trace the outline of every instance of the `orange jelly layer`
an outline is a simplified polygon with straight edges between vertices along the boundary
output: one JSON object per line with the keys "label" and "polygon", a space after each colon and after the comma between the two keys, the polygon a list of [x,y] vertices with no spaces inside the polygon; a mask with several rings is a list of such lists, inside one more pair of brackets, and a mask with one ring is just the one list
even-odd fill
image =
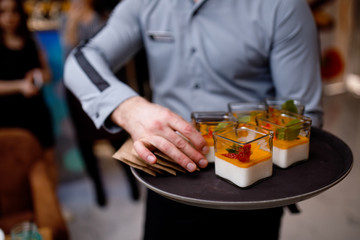
{"label": "orange jelly layer", "polygon": [[309,138],[302,136],[298,136],[296,139],[288,141],[286,140],[279,140],[277,139],[273,141],[273,146],[274,146],[281,149],[288,149],[302,144],[307,143],[309,142]]}
{"label": "orange jelly layer", "polygon": [[214,141],[212,136],[204,135],[203,136],[204,138],[207,143],[207,144],[209,147],[213,147],[214,145]]}
{"label": "orange jelly layer", "polygon": [[226,161],[238,167],[243,168],[248,168],[257,164],[261,162],[266,161],[272,158],[272,154],[270,152],[260,149],[258,144],[251,143],[251,154],[250,158],[248,162],[242,162],[237,159],[234,159],[223,156],[222,154],[226,154],[228,152],[225,150],[214,153],[216,157]]}

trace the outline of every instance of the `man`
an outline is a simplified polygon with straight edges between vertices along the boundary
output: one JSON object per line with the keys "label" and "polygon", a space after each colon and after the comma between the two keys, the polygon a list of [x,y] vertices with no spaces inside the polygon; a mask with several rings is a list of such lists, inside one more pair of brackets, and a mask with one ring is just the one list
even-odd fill
{"label": "man", "polygon": [[[122,128],[128,132],[134,141],[134,148],[141,158],[150,163],[154,163],[157,159],[151,151],[156,148],[165,153],[190,172],[195,171],[196,166],[203,168],[207,166],[207,160],[203,157],[208,150],[205,141],[189,122],[190,113],[194,111],[223,111],[227,109],[227,103],[238,101],[258,101],[270,96],[301,100],[305,105],[305,114],[312,117],[314,126],[322,126],[321,83],[319,65],[319,52],[315,25],[307,3],[303,0],[228,0],[224,1],[208,0],[124,0],[116,7],[105,28],[89,41],[79,46],[67,60],[65,68],[65,83],[81,101],[84,109],[93,120],[97,127],[104,125],[111,131],[116,131]],[[145,239],[165,239],[173,231],[181,238],[191,239],[198,237],[234,236],[241,225],[244,229],[240,234],[247,236],[267,236],[267,239],[277,239],[282,212],[281,208],[258,211],[226,211],[202,209],[179,204],[163,198],[150,191],[148,196],[145,232]],[[114,76],[113,72],[122,65],[142,47],[146,50],[153,96],[152,103],[138,96],[138,94]],[[177,132],[188,138],[191,142],[186,142]]]}

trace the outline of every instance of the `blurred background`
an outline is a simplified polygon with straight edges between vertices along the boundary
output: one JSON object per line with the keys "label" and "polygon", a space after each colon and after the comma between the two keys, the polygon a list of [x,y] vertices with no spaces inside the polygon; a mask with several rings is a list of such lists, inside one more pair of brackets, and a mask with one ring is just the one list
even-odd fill
{"label": "blurred background", "polygon": [[[360,239],[360,168],[359,164],[360,156],[360,5],[358,0],[308,0],[318,27],[321,55],[325,116],[324,129],[337,136],[351,147],[354,157],[354,166],[347,178],[329,190],[313,198],[299,203],[301,214],[285,213],[281,236],[282,240],[311,239]],[[63,63],[65,57],[61,42],[59,30],[62,18],[68,10],[72,1],[34,0],[24,1],[26,10],[30,17],[28,24],[35,35],[45,53],[52,72],[52,82],[45,87],[46,100],[51,110],[56,138],[56,153],[60,176],[58,194],[64,216],[72,239],[81,240],[93,240],[132,239],[137,240],[141,238],[145,195],[144,187],[139,184],[140,197],[134,196],[124,170],[110,157],[116,149],[105,139],[96,141],[92,149],[98,158],[105,191],[108,199],[107,204],[101,207],[97,204],[93,185],[85,169],[84,162],[74,139],[74,127],[70,119],[65,99],[62,78]],[[144,68],[138,68],[133,58],[126,66],[126,75],[131,85],[141,76],[146,76]],[[114,1],[102,1],[111,8],[118,2]]]}

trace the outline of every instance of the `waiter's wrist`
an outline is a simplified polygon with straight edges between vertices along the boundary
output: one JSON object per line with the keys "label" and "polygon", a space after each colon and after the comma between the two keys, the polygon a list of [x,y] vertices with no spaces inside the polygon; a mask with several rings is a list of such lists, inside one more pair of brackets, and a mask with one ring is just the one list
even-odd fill
{"label": "waiter's wrist", "polygon": [[147,102],[147,100],[142,97],[138,96],[134,96],[127,99],[120,104],[112,113],[110,117],[111,121],[117,125],[125,129],[127,124],[131,119],[131,112],[135,107],[137,105],[142,102]]}

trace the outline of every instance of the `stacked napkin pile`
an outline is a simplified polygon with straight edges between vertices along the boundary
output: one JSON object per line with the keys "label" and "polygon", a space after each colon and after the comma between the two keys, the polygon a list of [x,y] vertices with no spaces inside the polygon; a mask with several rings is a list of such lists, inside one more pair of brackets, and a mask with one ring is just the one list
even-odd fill
{"label": "stacked napkin pile", "polygon": [[130,137],[121,147],[120,149],[113,154],[113,158],[121,161],[130,166],[143,171],[151,175],[155,176],[158,174],[169,173],[176,176],[177,171],[185,173],[187,171],[179,165],[173,160],[168,157],[160,151],[154,151],[155,156],[156,154],[157,159],[155,164],[149,164],[140,158],[136,152],[133,147],[133,142]]}

